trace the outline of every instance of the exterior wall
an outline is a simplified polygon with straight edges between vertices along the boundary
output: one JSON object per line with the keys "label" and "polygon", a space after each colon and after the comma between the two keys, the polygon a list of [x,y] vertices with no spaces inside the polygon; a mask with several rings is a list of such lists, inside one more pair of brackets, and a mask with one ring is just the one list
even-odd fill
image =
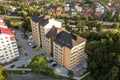
{"label": "exterior wall", "polygon": [[85,53],[84,55],[85,51],[84,53],[85,45],[86,42],[84,42],[76,46],[71,49],[71,54],[70,58],[71,56],[70,61],[70,67],[71,69],[75,67],[80,64],[85,57]]}
{"label": "exterior wall", "polygon": [[46,47],[44,48],[46,48],[45,52],[49,55],[51,54],[51,40],[47,38],[46,39]]}
{"label": "exterior wall", "polygon": [[64,67],[65,67],[70,70],[71,69],[70,66],[70,49],[66,47],[63,47],[63,56],[62,60],[63,58],[63,63]]}
{"label": "exterior wall", "polygon": [[53,43],[53,52],[54,56],[53,56],[55,61],[59,63],[60,65],[65,67],[70,70],[74,68],[81,63],[84,58],[85,60],[85,52],[84,54],[85,44],[86,42],[80,44],[76,46],[71,49],[70,49],[66,47],[62,47],[57,44],[54,42]]}
{"label": "exterior wall", "polygon": [[41,42],[41,32],[40,28],[39,23],[33,22],[35,21],[29,20],[31,21],[32,33],[32,37],[34,41],[37,45],[38,46],[40,47],[42,43]]}
{"label": "exterior wall", "polygon": [[19,54],[16,41],[15,38],[11,38],[10,35],[2,34],[0,36],[0,63],[5,63],[10,61],[15,58],[19,56]]}
{"label": "exterior wall", "polygon": [[46,42],[45,31],[43,26],[40,26],[41,32],[41,39],[43,51],[46,52]]}
{"label": "exterior wall", "polygon": [[53,43],[53,54],[54,56],[53,57],[55,61],[59,63],[59,64],[63,66],[63,48],[54,42]]}

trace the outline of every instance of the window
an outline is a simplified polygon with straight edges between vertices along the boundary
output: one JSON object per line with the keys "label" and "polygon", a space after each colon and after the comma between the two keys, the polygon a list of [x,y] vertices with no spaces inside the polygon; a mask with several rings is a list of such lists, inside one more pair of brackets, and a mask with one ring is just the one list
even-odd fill
{"label": "window", "polygon": [[4,55],[1,55],[0,58],[4,57]]}
{"label": "window", "polygon": [[3,38],[0,39],[3,40]]}
{"label": "window", "polygon": [[5,55],[8,56],[8,54]]}

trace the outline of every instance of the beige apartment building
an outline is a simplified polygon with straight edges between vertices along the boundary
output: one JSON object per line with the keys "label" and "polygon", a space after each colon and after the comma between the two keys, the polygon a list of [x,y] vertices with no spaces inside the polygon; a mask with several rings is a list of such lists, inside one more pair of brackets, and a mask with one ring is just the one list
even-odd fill
{"label": "beige apartment building", "polygon": [[34,17],[30,20],[31,22],[32,30],[32,34],[34,42],[38,45],[36,46],[42,47],[43,51],[49,54],[51,53],[51,50],[50,47],[51,49],[50,45],[51,45],[50,41],[46,36],[46,34],[50,31],[53,26],[57,28],[61,28],[62,24],[61,22],[57,21],[54,19],[50,19],[49,16],[40,16],[38,17]]}
{"label": "beige apartment building", "polygon": [[84,58],[85,60],[85,52],[84,52],[86,40],[83,38],[77,35],[73,34],[69,32],[63,31],[61,31],[56,37],[56,38],[53,43],[53,50],[54,48],[53,52],[54,56],[54,60],[56,61],[61,65],[65,67],[66,67],[66,68],[71,70],[72,69],[81,63]]}
{"label": "beige apartment building", "polygon": [[62,27],[61,22],[59,22],[53,19],[46,18],[42,16],[41,15],[38,19],[38,17],[34,19],[35,18],[31,19],[32,30],[33,38],[33,39],[38,46],[42,46],[43,51],[48,54],[53,56],[54,60],[62,66],[63,66],[70,70],[74,68],[82,62],[85,58],[85,52],[84,52],[86,41],[85,39],[77,35],[71,33],[62,29],[61,27],[61,25]]}

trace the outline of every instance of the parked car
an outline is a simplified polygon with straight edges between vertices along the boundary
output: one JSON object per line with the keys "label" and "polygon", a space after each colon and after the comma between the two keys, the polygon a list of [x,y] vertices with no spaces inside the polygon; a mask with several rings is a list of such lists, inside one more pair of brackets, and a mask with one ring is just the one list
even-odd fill
{"label": "parked car", "polygon": [[32,46],[32,48],[36,48],[38,46]]}
{"label": "parked car", "polygon": [[15,65],[14,64],[10,66],[10,68],[14,68]]}
{"label": "parked car", "polygon": [[40,55],[45,56],[45,54],[43,53]]}
{"label": "parked car", "polygon": [[18,58],[15,58],[14,60],[13,58],[13,62],[18,61]]}
{"label": "parked car", "polygon": [[55,62],[52,66],[52,67],[56,67],[57,65]]}
{"label": "parked car", "polygon": [[26,54],[25,52],[25,56],[28,56],[27,52]]}
{"label": "parked car", "polygon": [[28,42],[28,45],[31,46],[33,45],[32,42]]}
{"label": "parked car", "polygon": [[56,67],[57,65],[57,63],[56,62],[52,62],[51,65],[52,67]]}

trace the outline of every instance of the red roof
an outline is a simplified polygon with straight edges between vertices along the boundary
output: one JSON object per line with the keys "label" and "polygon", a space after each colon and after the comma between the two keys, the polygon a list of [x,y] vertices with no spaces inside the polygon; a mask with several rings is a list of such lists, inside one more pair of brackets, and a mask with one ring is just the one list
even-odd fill
{"label": "red roof", "polygon": [[102,14],[102,12],[98,11],[94,13],[96,14],[94,15],[101,16]]}
{"label": "red roof", "polygon": [[94,12],[93,11],[89,11],[85,13],[84,16],[88,17],[94,14]]}
{"label": "red roof", "polygon": [[12,30],[8,28],[4,28],[0,27],[0,33],[11,35],[13,35],[13,34]]}
{"label": "red roof", "polygon": [[120,3],[116,3],[115,5],[114,3],[114,6],[119,7],[120,5]]}

